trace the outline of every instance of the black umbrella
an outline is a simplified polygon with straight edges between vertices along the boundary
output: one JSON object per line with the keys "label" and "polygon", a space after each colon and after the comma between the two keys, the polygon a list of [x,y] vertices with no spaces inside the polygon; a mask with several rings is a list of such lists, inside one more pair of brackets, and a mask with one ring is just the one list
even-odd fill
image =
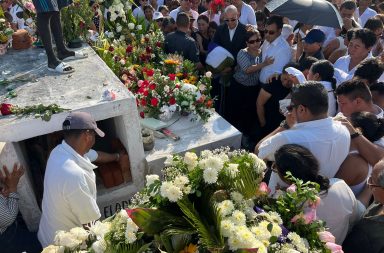
{"label": "black umbrella", "polygon": [[288,18],[292,20],[296,20],[302,23],[307,24],[317,25],[329,27],[341,28],[343,24],[342,19],[337,9],[333,5],[333,4],[324,0],[272,0],[267,3],[266,7],[271,13],[283,16]]}

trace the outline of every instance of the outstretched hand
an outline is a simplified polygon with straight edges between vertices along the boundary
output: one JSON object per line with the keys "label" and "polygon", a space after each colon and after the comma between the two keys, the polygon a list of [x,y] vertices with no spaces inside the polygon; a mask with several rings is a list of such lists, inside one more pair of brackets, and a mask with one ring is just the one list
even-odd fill
{"label": "outstretched hand", "polygon": [[3,167],[3,171],[2,173],[0,169],[0,180],[4,185],[3,189],[1,190],[1,194],[5,196],[9,195],[9,193],[18,191],[17,190],[17,185],[21,177],[24,173],[24,167],[15,163],[13,167],[13,171],[10,173],[5,165]]}

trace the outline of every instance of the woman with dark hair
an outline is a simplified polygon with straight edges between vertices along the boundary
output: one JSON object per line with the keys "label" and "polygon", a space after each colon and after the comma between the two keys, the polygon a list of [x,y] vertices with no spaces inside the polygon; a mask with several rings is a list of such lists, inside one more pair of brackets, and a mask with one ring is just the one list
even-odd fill
{"label": "woman with dark hair", "polygon": [[285,144],[275,152],[275,162],[272,168],[279,176],[283,181],[289,184],[291,183],[285,178],[286,172],[290,171],[294,177],[302,180],[306,182],[310,181],[319,184],[321,190],[319,196],[321,200],[317,210],[317,217],[325,222],[331,233],[335,236],[337,244],[341,244],[345,238],[351,225],[360,219],[365,209],[363,205],[356,199],[348,185],[342,180],[334,178],[328,179],[319,174],[319,164],[317,160],[309,150],[297,144]]}
{"label": "woman with dark hair", "polygon": [[[362,157],[358,153],[353,143],[351,143],[351,150],[347,157],[340,167],[338,172],[335,177],[342,179],[348,184],[354,193],[356,197],[363,196],[362,193],[364,189],[368,190],[366,187],[366,183],[367,179],[371,174],[372,170],[372,166]],[[350,121],[354,128],[358,128],[361,132],[363,136],[373,143],[374,142],[378,144],[383,141],[382,138],[384,135],[384,119],[378,119],[375,114],[368,112],[356,112],[350,115]]]}
{"label": "woman with dark hair", "polygon": [[227,120],[243,133],[243,137],[247,138],[251,136],[252,132],[257,131],[255,128],[257,120],[256,101],[260,88],[258,81],[259,77],[259,73],[262,68],[271,64],[274,62],[273,57],[267,57],[262,63],[261,51],[260,46],[262,41],[260,34],[256,28],[250,26],[246,28],[246,48],[240,50],[237,56],[237,63],[228,95]]}
{"label": "woman with dark hair", "polygon": [[199,50],[199,54],[200,62],[204,65],[205,65],[205,61],[207,56],[208,46],[210,42],[209,34],[208,33],[209,23],[209,19],[208,17],[204,15],[200,15],[197,20],[198,30],[197,32],[192,33],[192,37],[195,39],[197,46]]}
{"label": "woman with dark hair", "polygon": [[336,115],[337,112],[336,107],[337,102],[334,93],[335,88],[336,90],[336,80],[334,77],[334,68],[332,64],[327,60],[322,60],[315,62],[311,67],[307,76],[307,80],[318,81],[325,87],[328,93],[328,104],[329,102],[328,111],[328,116],[332,117]]}
{"label": "woman with dark hair", "polygon": [[151,5],[147,4],[143,6],[143,9],[145,17],[144,23],[146,24],[146,28],[148,29],[153,20],[154,10],[154,9]]}

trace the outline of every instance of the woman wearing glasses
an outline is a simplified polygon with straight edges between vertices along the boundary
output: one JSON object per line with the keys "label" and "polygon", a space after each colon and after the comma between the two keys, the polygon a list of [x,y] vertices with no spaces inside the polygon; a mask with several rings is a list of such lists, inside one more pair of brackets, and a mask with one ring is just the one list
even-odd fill
{"label": "woman wearing glasses", "polygon": [[372,176],[368,178],[367,182],[368,186],[374,197],[375,202],[370,205],[365,212],[362,219],[356,224],[344,242],[343,247],[344,252],[353,253],[361,252],[378,253],[384,252],[384,206],[383,208],[384,200],[384,161],[381,161],[375,165],[372,174]]}
{"label": "woman wearing glasses", "polygon": [[260,69],[273,63],[274,61],[271,57],[267,57],[263,63],[262,60],[260,46],[262,41],[259,33],[256,28],[250,26],[246,28],[246,48],[240,50],[237,56],[237,63],[228,95],[228,121],[243,133],[244,138],[248,138],[255,129],[255,124],[257,120],[257,116],[255,104],[260,89],[258,81]]}
{"label": "woman wearing glasses", "polygon": [[[319,205],[316,210],[317,217],[325,222],[331,233],[335,236],[337,244],[341,244],[344,240],[348,232],[350,226],[359,220],[363,213],[365,208],[355,197],[352,191],[344,181],[336,178],[329,179],[319,174],[319,162],[307,148],[296,144],[286,144],[279,148],[275,153],[275,162],[271,169],[279,175],[280,179],[288,184],[292,184],[285,178],[286,172],[290,171],[294,177],[303,180],[304,183],[309,181],[319,184],[320,188],[319,196],[321,200]],[[362,252],[371,252],[369,251],[359,251]]]}

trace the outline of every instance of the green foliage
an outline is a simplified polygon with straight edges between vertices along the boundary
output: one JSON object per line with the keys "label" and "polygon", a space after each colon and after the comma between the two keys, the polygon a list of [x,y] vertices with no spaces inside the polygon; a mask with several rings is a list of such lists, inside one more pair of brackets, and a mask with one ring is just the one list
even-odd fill
{"label": "green foliage", "polygon": [[42,104],[38,104],[38,105],[27,106],[23,107],[16,106],[12,106],[11,110],[13,114],[14,114],[20,117],[24,117],[32,115],[36,118],[40,118],[45,121],[50,121],[52,115],[55,114],[66,111],[70,110],[69,109],[65,109],[56,104],[51,104],[47,106],[46,106]]}
{"label": "green foliage", "polygon": [[91,25],[92,23],[93,12],[89,6],[89,0],[74,0],[74,4],[62,9],[61,11],[61,15],[63,30],[63,34],[66,41],[69,42],[73,41],[77,39],[85,39],[87,31],[87,27]]}

